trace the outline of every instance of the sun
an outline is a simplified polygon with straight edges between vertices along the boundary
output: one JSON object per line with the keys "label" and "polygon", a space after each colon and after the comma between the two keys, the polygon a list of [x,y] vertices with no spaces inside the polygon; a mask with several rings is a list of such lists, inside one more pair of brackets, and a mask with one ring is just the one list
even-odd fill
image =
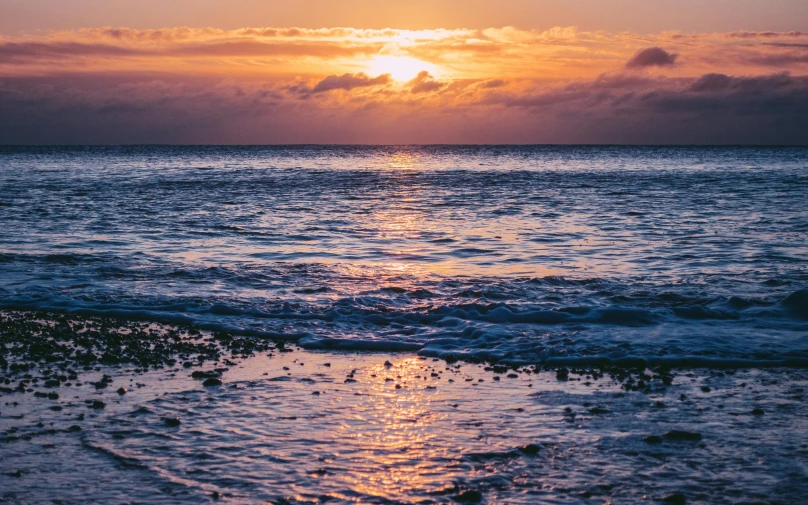
{"label": "sun", "polygon": [[409,56],[403,56],[381,55],[373,58],[369,63],[369,72],[373,75],[390,74],[395,81],[408,81],[414,78],[421,72],[425,70],[434,76],[436,75],[437,69],[433,64],[425,62]]}

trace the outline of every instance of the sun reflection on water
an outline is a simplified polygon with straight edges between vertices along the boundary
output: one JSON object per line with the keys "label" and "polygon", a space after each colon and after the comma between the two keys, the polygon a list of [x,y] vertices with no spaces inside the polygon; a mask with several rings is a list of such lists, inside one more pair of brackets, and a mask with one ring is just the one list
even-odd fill
{"label": "sun reflection on water", "polygon": [[388,167],[395,169],[411,169],[422,168],[423,166],[417,156],[410,152],[404,151],[398,151],[388,158]]}
{"label": "sun reflection on water", "polygon": [[430,460],[431,441],[436,437],[434,423],[443,417],[432,406],[432,390],[425,389],[418,378],[425,363],[415,358],[409,358],[384,365],[376,365],[368,371],[373,380],[371,391],[362,402],[367,411],[354,418],[368,429],[357,433],[355,425],[343,423],[335,437],[360,441],[362,449],[358,457],[366,461],[367,472],[355,472],[346,478],[357,491],[372,496],[386,496],[393,493],[421,487],[426,481],[424,473],[430,471],[422,463]]}

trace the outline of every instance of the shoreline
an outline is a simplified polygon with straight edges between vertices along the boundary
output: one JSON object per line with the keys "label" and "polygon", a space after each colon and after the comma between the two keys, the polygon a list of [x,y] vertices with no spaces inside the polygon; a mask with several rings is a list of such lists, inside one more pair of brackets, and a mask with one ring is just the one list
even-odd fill
{"label": "shoreline", "polygon": [[[129,501],[156,503],[230,502],[235,503],[499,503],[608,503],[658,502],[663,503],[788,503],[808,492],[808,446],[803,439],[808,411],[804,397],[808,375],[803,368],[741,369],[736,370],[521,367],[442,360],[405,353],[334,352],[312,351],[281,343],[257,342],[204,334],[129,322],[132,335],[116,363],[38,362],[37,368],[18,370],[0,394],[0,453],[6,469],[0,475],[0,502],[31,503],[60,499],[65,503],[102,503]],[[169,339],[173,345],[129,354],[126,346]],[[106,330],[82,338],[104,343],[115,325],[112,320],[92,320]],[[34,313],[21,316],[28,329],[42,326]],[[87,481],[86,475],[103,476],[103,486]],[[161,363],[126,362],[138,355]],[[15,392],[20,380],[26,381],[25,393]],[[74,339],[59,344],[76,351]],[[101,359],[107,347],[94,348]]]}
{"label": "shoreline", "polygon": [[[699,356],[567,356],[549,357],[537,362],[520,359],[483,359],[458,352],[424,352],[424,345],[407,342],[365,341],[332,338],[316,339],[309,335],[243,330],[223,331],[203,325],[183,324],[151,318],[126,318],[114,316],[88,315],[81,311],[45,311],[0,309],[0,342],[14,346],[16,333],[27,331],[27,338],[38,338],[44,348],[28,349],[26,355],[14,357],[15,347],[10,348],[11,360],[17,363],[16,371],[23,370],[25,359],[33,368],[33,361],[44,360],[48,363],[65,361],[77,367],[95,364],[111,365],[126,363],[148,366],[173,366],[182,355],[195,352],[203,362],[218,358],[228,351],[238,357],[266,351],[288,352],[287,345],[306,351],[339,352],[362,352],[370,354],[401,353],[439,359],[448,363],[460,362],[514,368],[530,367],[551,370],[562,368],[597,368],[602,372],[651,369],[672,370],[714,369],[719,370],[790,368],[808,368],[808,357],[786,357],[779,359],[757,359]],[[88,343],[92,346],[108,347],[113,351],[94,354],[85,348],[83,355],[78,345]],[[87,339],[69,335],[75,330],[84,334],[87,328],[94,331],[96,338]],[[0,354],[0,369],[14,368],[4,356]],[[118,349],[128,345],[129,356],[117,356]],[[36,335],[44,331],[51,333],[44,340]],[[66,342],[68,347],[60,346],[59,341]],[[145,343],[152,347],[147,350],[143,348]]]}

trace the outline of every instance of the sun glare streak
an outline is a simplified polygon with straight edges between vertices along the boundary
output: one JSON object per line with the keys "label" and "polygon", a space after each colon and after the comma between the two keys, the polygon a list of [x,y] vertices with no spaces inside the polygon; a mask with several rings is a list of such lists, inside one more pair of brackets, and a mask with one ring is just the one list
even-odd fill
{"label": "sun glare streak", "polygon": [[402,82],[408,81],[416,77],[421,71],[427,71],[434,76],[439,73],[438,68],[433,64],[407,56],[382,55],[374,57],[369,64],[369,72],[373,75],[390,74],[394,80]]}

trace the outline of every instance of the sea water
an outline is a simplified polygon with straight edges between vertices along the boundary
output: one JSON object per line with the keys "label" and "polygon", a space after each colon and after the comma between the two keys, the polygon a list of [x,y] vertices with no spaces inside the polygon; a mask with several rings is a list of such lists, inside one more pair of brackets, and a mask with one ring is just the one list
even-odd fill
{"label": "sea water", "polygon": [[[295,342],[293,353],[261,353],[248,359],[194,367],[82,366],[79,381],[27,394],[4,391],[0,408],[0,503],[547,503],[570,504],[609,503],[798,504],[808,493],[807,409],[808,303],[808,148],[526,147],[141,147],[0,148],[0,309],[36,309],[143,320],[142,325],[184,323],[208,330]],[[656,376],[642,387],[598,370],[606,363],[639,365],[676,364],[667,384]],[[204,387],[190,372],[223,366],[222,386]],[[582,365],[566,377],[546,368],[518,364]],[[664,436],[677,430],[693,433],[700,441]],[[111,385],[95,388],[105,373]]]}
{"label": "sea water", "polygon": [[733,367],[760,364],[804,365],[808,352],[808,148],[531,146],[366,146],[208,147],[133,146],[129,147],[0,147],[0,309],[42,309],[192,324],[204,329],[294,341],[304,348],[392,351],[518,363],[580,363],[641,358],[649,362]]}

